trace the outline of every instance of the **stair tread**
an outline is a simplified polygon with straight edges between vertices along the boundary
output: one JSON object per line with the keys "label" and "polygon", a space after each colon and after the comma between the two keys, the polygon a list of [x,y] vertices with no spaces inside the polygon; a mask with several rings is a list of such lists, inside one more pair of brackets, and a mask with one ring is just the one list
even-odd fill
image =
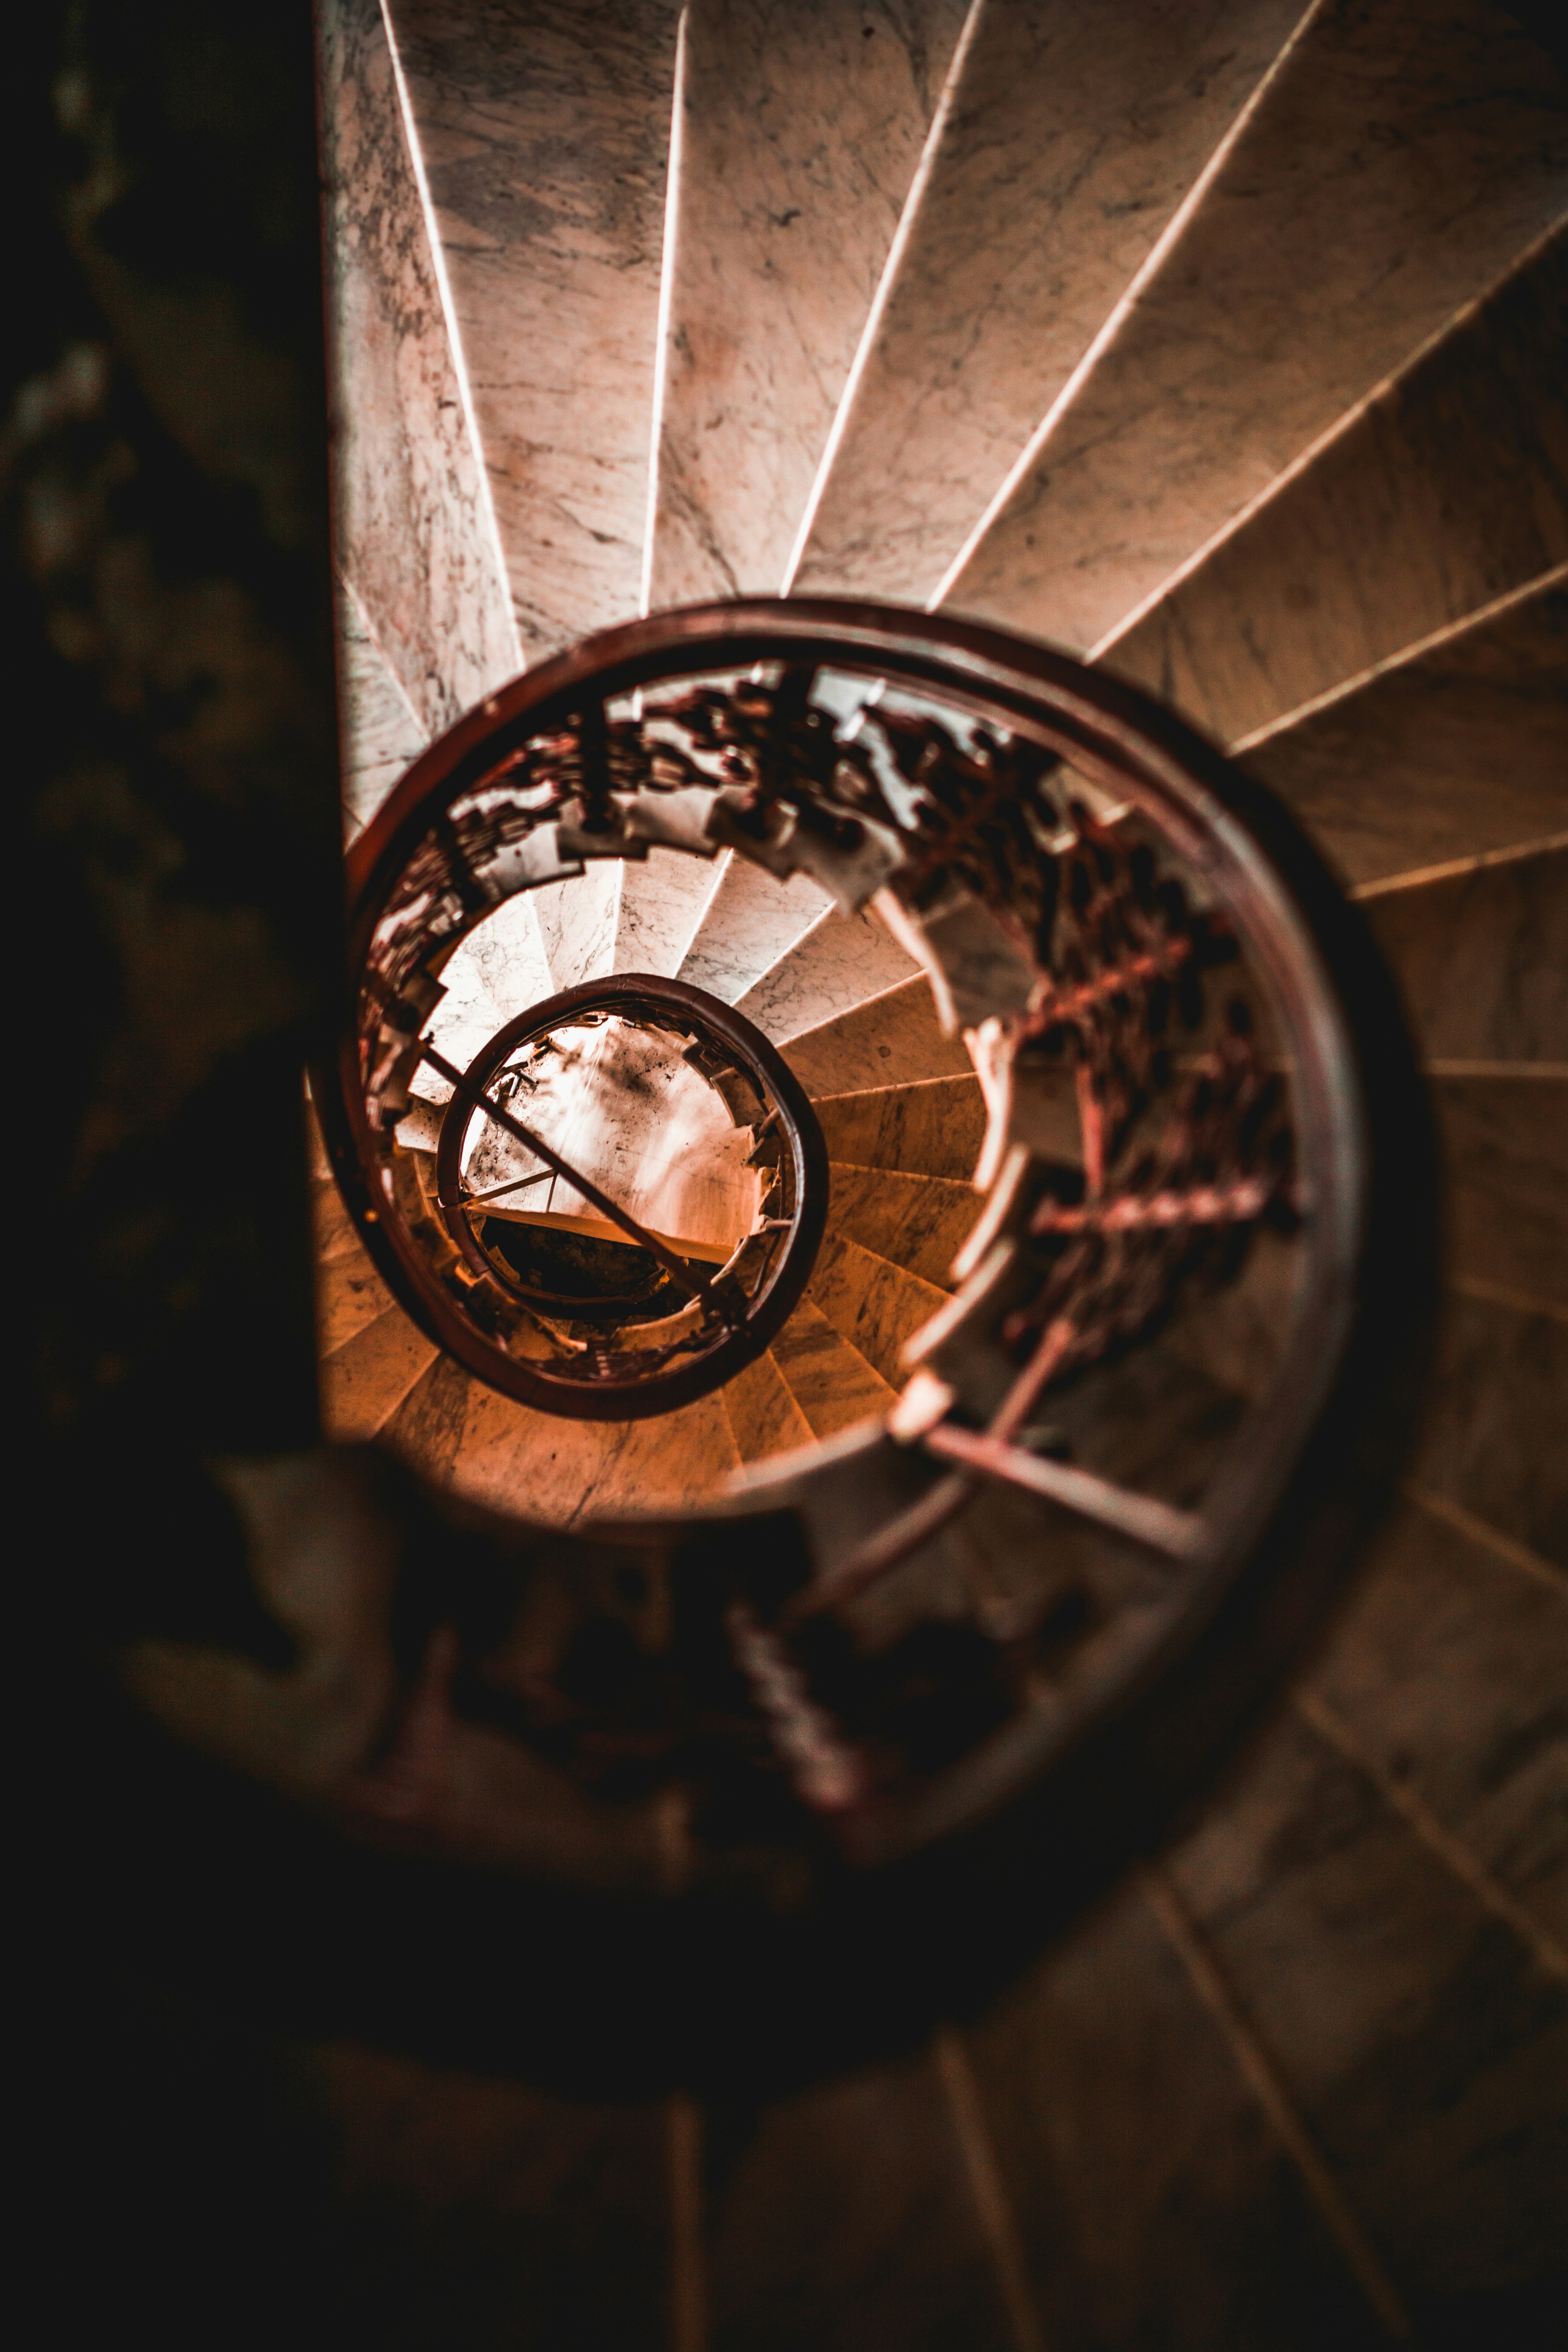
{"label": "stair tread", "polygon": [[[383,15],[374,0],[335,0],[321,12],[324,225],[333,373],[335,542],[389,669],[427,740],[521,667],[518,640],[486,485],[461,391],[426,215],[402,118]],[[353,709],[363,682],[363,666],[350,637],[344,667]],[[355,814],[366,819],[370,778],[355,783]],[[396,740],[395,717],[377,697],[382,719]],[[374,738],[384,756],[387,735]]]}
{"label": "stair tread", "polygon": [[715,2342],[762,2347],[811,2346],[822,2352],[849,2352],[866,2346],[963,2345],[966,2352],[1009,2352],[1016,2341],[992,2277],[982,2219],[936,2068],[928,2051],[771,2103],[758,2116],[736,2120],[740,2146],[727,2135],[712,2201],[710,2292]]}
{"label": "stair tread", "polygon": [[829,893],[805,875],[795,875],[785,886],[745,858],[731,855],[676,977],[732,1003],[806,935],[833,902]]}
{"label": "stair tread", "polygon": [[978,1162],[988,1118],[977,1077],[969,1076],[941,1077],[816,1098],[815,1107],[831,1160],[865,1168],[879,1168],[966,1181]]}
{"label": "stair tread", "polygon": [[318,1270],[316,1308],[318,1356],[322,1359],[331,1357],[394,1304],[391,1293],[363,1249],[334,1259]]}
{"label": "stair tread", "polygon": [[391,0],[390,11],[436,211],[521,637],[531,660],[636,612],[640,583],[668,148],[678,10],[665,0],[538,0],[468,14],[428,0]]}
{"label": "stair tread", "polygon": [[807,1287],[811,1301],[892,1389],[900,1388],[909,1375],[902,1360],[903,1344],[947,1303],[948,1291],[895,1264],[847,1236],[836,1234],[826,1238]]}
{"label": "stair tread", "polygon": [[406,696],[348,593],[340,588],[338,602],[339,692],[341,788],[345,840],[351,840],[374,817],[401,776],[426,747],[429,737],[411,709]]}
{"label": "stair tread", "polygon": [[564,1528],[590,1518],[678,1511],[711,1496],[741,1462],[721,1397],[709,1397],[656,1419],[631,1423],[588,1423],[542,1413],[472,1381],[448,1474],[455,1491],[472,1501],[521,1517]]}
{"label": "stair tread", "polygon": [[1447,1267],[1453,1278],[1490,1284],[1562,1308],[1568,1307],[1568,1093],[1563,1084],[1527,1078],[1439,1078],[1430,1082],[1446,1171],[1445,1208]]}
{"label": "stair tread", "polygon": [[400,1406],[436,1358],[439,1350],[395,1301],[323,1360],[320,1375],[323,1432],[334,1443],[365,1442],[375,1435]]}
{"label": "stair tread", "polygon": [[743,1464],[812,1444],[815,1433],[792,1392],[771,1350],[754,1360],[725,1386],[721,1393],[739,1455]]}
{"label": "stair tread", "polygon": [[[1362,901],[1362,909],[1398,979],[1420,1052],[1428,1062],[1554,1062],[1568,1054],[1568,848],[1565,845],[1382,893]],[[1568,769],[1565,765],[1563,800],[1568,812]]]}
{"label": "stair tread", "polygon": [[800,1301],[783,1330],[775,1336],[771,1352],[793,1400],[816,1437],[822,1439],[889,1408],[895,1391],[815,1304],[809,1294]]}
{"label": "stair tread", "polygon": [[1568,232],[1558,231],[1312,456],[1100,657],[1116,674],[1152,688],[1226,741],[1262,726],[1568,560]]}
{"label": "stair tread", "polygon": [[606,971],[675,976],[688,955],[720,878],[711,861],[686,853],[654,846],[643,862],[628,861],[621,868],[613,946]]}
{"label": "stair tread", "polygon": [[884,292],[791,589],[923,598],[936,584],[1300,14],[1293,0],[1211,0],[1198,12],[1131,0],[1113,13],[1031,5],[984,9],[965,53],[952,104]]}
{"label": "stair tread", "polygon": [[736,1001],[736,1010],[781,1045],[840,1015],[921,971],[918,963],[876,919],[864,912],[850,917],[836,908],[828,909],[812,929]]}
{"label": "stair tread", "polygon": [[889,1086],[941,1076],[973,1076],[973,1066],[961,1040],[945,1036],[936,1015],[929,982],[921,972],[851,1010],[791,1038],[785,1058],[810,1097],[866,1090],[873,1078]]}
{"label": "stair tread", "polygon": [[1393,0],[1375,10],[1321,9],[1304,28],[1160,264],[1030,449],[1003,499],[942,585],[943,605],[1044,635],[1071,648],[1091,648],[1463,305],[1483,293],[1562,212],[1568,185],[1561,163],[1563,77],[1543,50],[1482,5],[1434,13],[1422,0]]}
{"label": "stair tread", "polygon": [[1377,673],[1242,749],[1244,766],[1275,789],[1316,835],[1350,883],[1365,884],[1552,836],[1568,822],[1568,713],[1563,685],[1568,671],[1568,572],[1559,572],[1500,611],[1459,628],[1437,645]]}
{"label": "stair tread", "polygon": [[1423,1426],[1409,1465],[1413,1482],[1451,1500],[1551,1563],[1568,1567],[1568,1449],[1563,1443],[1564,1403],[1568,1399],[1568,1321],[1560,1308],[1450,1289],[1444,1294]]}
{"label": "stair tread", "polygon": [[938,1177],[830,1162],[831,1190],[829,1232],[847,1238],[922,1280],[950,1291],[952,1262],[976,1222],[984,1202],[970,1183]]}
{"label": "stair tread", "polygon": [[1413,1500],[1396,1504],[1310,1682],[1378,1768],[1413,1790],[1497,1881],[1568,1942],[1568,1837],[1547,1800],[1562,1769],[1552,1729],[1568,1660],[1561,1600],[1544,1585]]}
{"label": "stair tread", "polygon": [[834,0],[802,0],[782,12],[769,0],[694,0],[686,16],[677,226],[667,257],[663,388],[647,604],[653,610],[710,597],[777,591],[963,16],[965,0],[927,0],[871,18]]}

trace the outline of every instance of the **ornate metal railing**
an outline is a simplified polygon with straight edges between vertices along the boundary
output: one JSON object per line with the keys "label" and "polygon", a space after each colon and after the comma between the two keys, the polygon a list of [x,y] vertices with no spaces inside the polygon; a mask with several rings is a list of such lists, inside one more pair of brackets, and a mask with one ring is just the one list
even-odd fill
{"label": "ornate metal railing", "polygon": [[[871,906],[926,970],[946,1027],[965,1034],[989,1111],[976,1218],[950,1302],[908,1346],[909,1382],[885,1421],[714,1503],[702,1541],[660,1553],[668,1604],[655,1611],[616,1801],[679,1790],[696,1855],[735,1838],[816,1848],[815,1817],[843,1858],[883,1862],[942,1836],[1146,1713],[1206,1628],[1211,1648],[1260,1580],[1348,1550],[1345,1471],[1409,1323],[1426,1245],[1418,1149],[1397,1127],[1414,1096],[1398,1019],[1374,959],[1329,878],[1278,807],[1163,710],[1067,657],[976,626],[854,604],[764,603],[681,612],[605,634],[521,679],[458,725],[415,766],[351,856],[354,1015],[326,1108],[331,1152],[366,1240],[407,1308],[480,1376],[521,1396],[546,1381],[579,1412],[635,1412],[638,1382],[665,1383],[661,1403],[713,1385],[775,1328],[816,1248],[810,1114],[778,1058],[700,1015],[759,1095],[755,1135],[788,1138],[780,1241],[748,1243],[760,1280],[712,1284],[652,1340],[542,1361],[552,1309],[487,1253],[461,1192],[455,1136],[512,1050],[561,1013],[532,1011],[459,1072],[433,1193],[397,1141],[451,953],[506,898],[659,845],[707,858],[724,846],[783,880],[805,871],[850,912]],[[558,1769],[603,1793],[621,1704],[611,1687],[543,1688],[484,1700]]]}

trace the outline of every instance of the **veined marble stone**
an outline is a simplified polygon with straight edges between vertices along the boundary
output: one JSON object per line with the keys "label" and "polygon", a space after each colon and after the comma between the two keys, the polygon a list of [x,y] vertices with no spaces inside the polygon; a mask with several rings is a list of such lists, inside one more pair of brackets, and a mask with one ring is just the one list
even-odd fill
{"label": "veined marble stone", "polygon": [[835,1161],[831,1165],[834,1231],[931,1284],[952,1290],[952,1264],[981,1214],[983,1202],[968,1182],[860,1167]]}
{"label": "veined marble stone", "polygon": [[711,861],[679,851],[652,847],[644,862],[626,861],[622,873],[611,971],[674,976],[685,960],[722,877],[721,854]]}
{"label": "veined marble stone", "polygon": [[832,1161],[859,1168],[931,1175],[967,1183],[979,1160],[987,1128],[987,1112],[979,1081],[972,1073],[966,1076],[942,1077],[818,1098],[815,1106]]}
{"label": "veined marble stone", "polygon": [[1366,884],[1552,838],[1568,824],[1568,567],[1560,567],[1545,583],[1444,637],[1237,747],[1247,769],[1279,792],[1352,884]]}
{"label": "veined marble stone", "polygon": [[720,1391],[742,1462],[759,1460],[772,1454],[813,1444],[814,1433],[770,1351],[748,1365]]}
{"label": "veined marble stone", "polygon": [[1568,1064],[1568,838],[1565,834],[1556,847],[1373,896],[1362,907],[1397,978],[1420,1051],[1427,1062],[1479,1065]]}
{"label": "veined marble stone", "polygon": [[901,1354],[906,1342],[948,1302],[949,1293],[844,1235],[833,1234],[825,1242],[808,1285],[810,1299],[840,1333],[891,1387],[901,1388],[909,1374]]}
{"label": "veined marble stone", "polygon": [[946,115],[935,131],[872,318],[788,587],[800,594],[847,590],[915,601],[931,591],[1300,15],[1300,0],[978,0]]}
{"label": "veined marble stone", "polygon": [[425,749],[430,738],[377,642],[362,606],[351,592],[340,584],[337,601],[338,689],[342,797],[345,841],[351,841],[371,821],[405,770]]}
{"label": "veined marble stone", "polygon": [[1252,110],[1174,239],[1162,251],[1087,369],[1049,413],[932,602],[1044,635],[1068,647],[1092,649],[1352,405],[1490,284],[1561,215],[1568,197],[1568,121],[1563,74],[1510,16],[1481,0],[1434,9],[1429,0],[1388,0],[1358,8],[1322,3]]}
{"label": "veined marble stone", "polygon": [[1568,232],[1559,228],[1405,371],[1373,395],[1137,623],[1100,653],[1103,665],[1171,700],[1224,740],[1252,730],[1568,560]]}
{"label": "veined marble stone", "polygon": [[732,1003],[807,934],[834,903],[830,894],[806,876],[796,873],[785,885],[750,861],[726,851],[724,869],[689,948],[675,976]]}
{"label": "veined marble stone", "polygon": [[918,972],[921,967],[874,918],[863,913],[850,917],[831,907],[797,946],[736,1000],[736,1009],[776,1042],[783,1043],[831,1019]]}
{"label": "veined marble stone", "polygon": [[806,1294],[773,1342],[772,1354],[797,1407],[816,1438],[826,1438],[868,1416],[881,1412],[892,1403],[895,1391],[852,1344],[846,1340]]}
{"label": "veined marble stone", "polygon": [[427,740],[522,667],[486,483],[472,436],[383,17],[377,0],[322,0],[319,26],[335,533],[338,562]]}
{"label": "veined marble stone", "polygon": [[973,1066],[961,1040],[945,1036],[938,1021],[927,976],[921,972],[790,1040],[786,1059],[810,1096],[841,1094],[949,1076],[973,1076]]}
{"label": "veined marble stone", "polygon": [[[462,1069],[503,1025],[569,982],[554,982],[542,938],[535,900],[542,893],[520,893],[506,901],[462,942],[441,974],[447,992],[427,1026],[438,1051]],[[417,1079],[417,1090],[429,1100],[449,1101],[451,1087],[426,1070]]]}
{"label": "veined marble stone", "polygon": [[439,1350],[395,1304],[321,1360],[320,1377],[324,1433],[333,1443],[367,1443],[400,1408],[436,1358]]}
{"label": "veined marble stone", "polygon": [[679,173],[670,197],[655,509],[645,595],[646,609],[778,588],[964,15],[965,0],[693,0],[686,14],[679,110]]}
{"label": "veined marble stone", "polygon": [[433,199],[522,641],[531,659],[637,612],[647,507],[665,191],[678,9],[662,0],[388,0]]}

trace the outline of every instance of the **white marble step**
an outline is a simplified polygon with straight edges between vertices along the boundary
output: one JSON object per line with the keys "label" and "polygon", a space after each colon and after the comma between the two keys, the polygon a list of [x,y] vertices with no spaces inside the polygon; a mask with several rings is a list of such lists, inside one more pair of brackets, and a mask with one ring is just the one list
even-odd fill
{"label": "white marble step", "polygon": [[426,749],[429,737],[380,647],[359,600],[340,582],[337,602],[337,668],[342,809],[345,843],[351,843],[374,816],[412,761]]}
{"label": "white marble step", "polygon": [[937,1019],[928,979],[921,972],[791,1040],[785,1058],[810,1097],[837,1095],[952,1076],[973,1077],[973,1066],[962,1040],[945,1036]]}
{"label": "white marble step", "polygon": [[1109,667],[1171,700],[1223,740],[1235,740],[1568,560],[1568,230],[1558,229],[1532,249],[1499,286],[1354,412],[1098,657]]}
{"label": "white marble step", "polygon": [[1428,880],[1362,894],[1363,909],[1398,980],[1417,1048],[1427,1066],[1454,1072],[1568,1070],[1568,830],[1566,825],[1556,845],[1517,856],[1494,859]]}
{"label": "white marble step", "polygon": [[664,0],[490,0],[481,8],[454,8],[447,0],[387,0],[429,185],[522,642],[530,660],[637,612],[641,578],[668,150],[679,8]]}
{"label": "white marble step", "polygon": [[1433,9],[1429,0],[1388,0],[1352,10],[1321,1],[1182,211],[1035,435],[934,601],[1092,650],[1355,404],[1501,274],[1562,213],[1568,197],[1563,76],[1542,49],[1485,0]]}
{"label": "white marble step", "polygon": [[655,499],[645,586],[645,609],[778,588],[966,9],[966,0],[902,0],[897,7],[846,5],[843,0],[691,0],[685,15],[676,130],[680,164],[671,179],[665,252]]}
{"label": "white marble step", "polygon": [[972,18],[856,364],[787,583],[800,594],[850,590],[912,601],[930,593],[1300,14],[1300,0],[1120,0],[1114,9],[1079,0],[980,0]]}
{"label": "white marble step", "polygon": [[1538,583],[1388,665],[1238,744],[1245,766],[1279,793],[1352,885],[1370,884],[1546,840],[1568,826],[1568,573],[1566,564]]}
{"label": "white marble step", "polygon": [[830,907],[803,940],[736,1000],[736,1009],[780,1045],[844,1013],[919,972],[920,967],[873,916],[864,912],[849,917]]}
{"label": "white marble step", "polygon": [[644,972],[674,977],[684,962],[723,877],[723,853],[711,861],[679,852],[652,847],[644,862],[626,862],[621,874],[610,970],[618,972]]}
{"label": "white marble step", "polygon": [[[331,442],[335,545],[362,614],[426,740],[522,666],[489,499],[450,323],[378,0],[322,0],[319,19],[328,336],[334,429]],[[361,655],[352,644],[343,652],[344,686],[353,688]],[[357,782],[355,814],[367,814]]]}
{"label": "white marble step", "polygon": [[834,904],[830,894],[805,875],[796,874],[784,885],[747,859],[725,852],[723,865],[690,945],[677,970],[676,977],[732,1003],[808,933]]}

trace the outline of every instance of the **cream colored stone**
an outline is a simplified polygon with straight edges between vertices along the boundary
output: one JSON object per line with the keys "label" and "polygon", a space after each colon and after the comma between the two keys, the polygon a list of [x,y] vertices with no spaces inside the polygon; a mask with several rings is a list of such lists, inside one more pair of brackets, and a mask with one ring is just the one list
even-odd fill
{"label": "cream colored stone", "polygon": [[725,866],[676,977],[732,1003],[803,940],[833,902],[828,893],[806,876],[796,873],[785,885],[744,857],[725,851]]}
{"label": "cream colored stone", "polygon": [[831,907],[799,943],[736,1001],[736,1009],[776,1042],[787,1042],[896,985],[919,969],[908,952],[874,917],[864,913],[850,917]]}
{"label": "cream colored stone", "polygon": [[865,1090],[879,1081],[889,1086],[947,1076],[972,1076],[972,1066],[962,1041],[946,1037],[938,1021],[925,975],[918,974],[846,1013],[791,1039],[786,1058],[809,1095],[835,1095]]}
{"label": "cream colored stone", "polygon": [[1386,0],[1373,9],[1320,5],[1175,236],[1109,328],[1091,362],[1052,408],[934,602],[1090,649],[1455,312],[1492,285],[1568,204],[1563,76],[1520,28],[1479,0],[1434,12],[1428,0]]}
{"label": "cream colored stone", "polygon": [[1120,0],[1113,10],[1092,0],[982,0],[946,113],[922,166],[821,478],[790,591],[803,594],[849,591],[917,601],[933,588],[1300,13],[1298,0]]}

